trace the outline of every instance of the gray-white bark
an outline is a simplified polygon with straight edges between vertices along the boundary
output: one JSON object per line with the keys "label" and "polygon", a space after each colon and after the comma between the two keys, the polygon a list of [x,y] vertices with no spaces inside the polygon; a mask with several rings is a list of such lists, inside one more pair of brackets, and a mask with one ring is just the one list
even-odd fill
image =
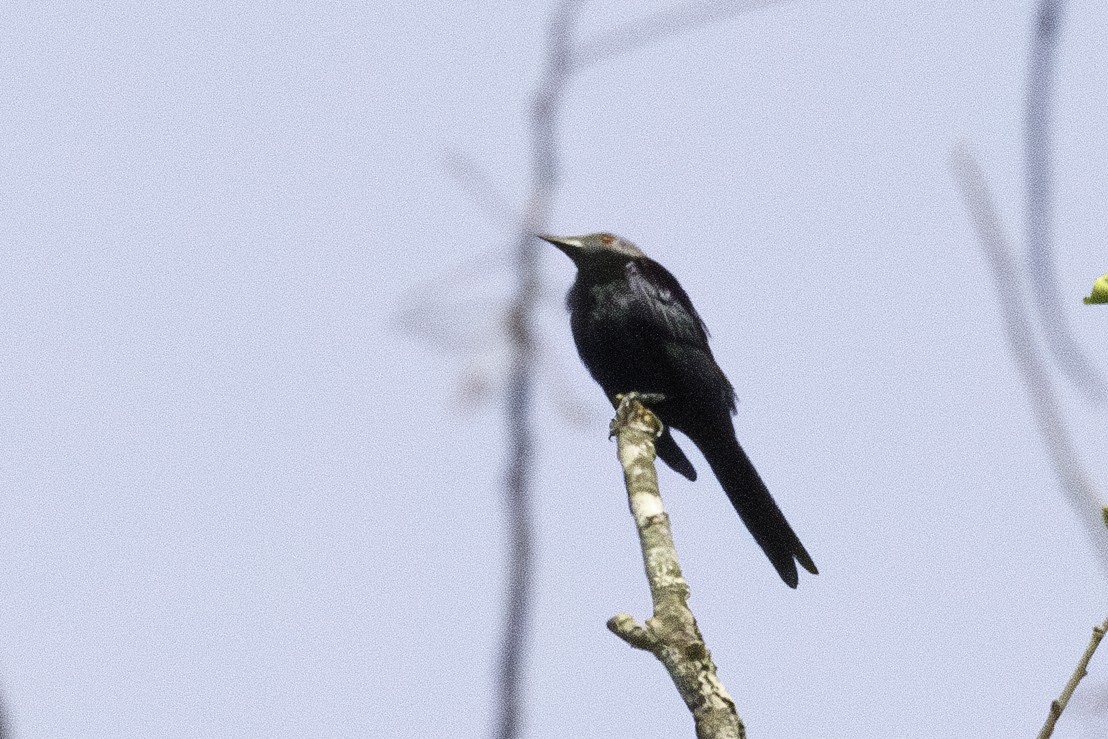
{"label": "gray-white bark", "polygon": [[698,739],[740,739],[745,737],[745,729],[731,697],[717,675],[715,665],[688,604],[690,589],[681,572],[668,517],[662,506],[655,465],[655,440],[662,430],[662,423],[640,400],[650,401],[650,397],[632,393],[622,397],[610,430],[618,439],[617,451],[624,473],[630,508],[639,534],[645,568],[653,602],[653,615],[642,624],[624,612],[608,620],[608,628],[633,647],[651,652],[664,665],[693,716]]}

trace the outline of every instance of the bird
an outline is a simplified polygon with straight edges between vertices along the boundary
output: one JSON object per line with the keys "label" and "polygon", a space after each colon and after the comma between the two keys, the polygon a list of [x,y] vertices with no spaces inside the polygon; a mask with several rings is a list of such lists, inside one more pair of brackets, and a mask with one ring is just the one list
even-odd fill
{"label": "bird", "polygon": [[607,232],[571,237],[534,234],[564,252],[576,266],[576,278],[566,297],[573,339],[582,362],[613,405],[618,405],[617,395],[633,392],[663,396],[650,407],[665,427],[656,442],[656,454],[673,470],[695,482],[697,472],[669,430],[682,432],[700,450],[738,514],[785,583],[792,588],[798,587],[797,563],[814,576],[818,570],[737,439],[732,420],[737,408],[734,388],[717,363],[709,346],[709,332],[684,289],[671,273],[629,241]]}

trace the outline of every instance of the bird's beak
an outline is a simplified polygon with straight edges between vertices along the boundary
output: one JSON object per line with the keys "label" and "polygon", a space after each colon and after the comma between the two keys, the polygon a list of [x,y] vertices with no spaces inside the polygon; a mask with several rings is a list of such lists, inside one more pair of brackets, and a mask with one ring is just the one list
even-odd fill
{"label": "bird's beak", "polygon": [[539,234],[534,234],[539,238],[553,245],[572,258],[582,249],[583,244],[580,238],[572,237],[562,237]]}

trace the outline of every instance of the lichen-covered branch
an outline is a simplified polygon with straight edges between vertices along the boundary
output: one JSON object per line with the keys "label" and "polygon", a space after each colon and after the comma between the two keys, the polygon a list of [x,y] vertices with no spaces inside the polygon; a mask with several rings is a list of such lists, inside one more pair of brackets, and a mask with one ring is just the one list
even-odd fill
{"label": "lichen-covered branch", "polygon": [[1057,722],[1081,680],[1087,675],[1087,667],[1094,653],[1108,630],[1108,619],[1102,624],[1094,627],[1091,639],[1083,655],[1059,698],[1052,701],[1046,721],[1037,739],[1049,739]]}
{"label": "lichen-covered branch", "polygon": [[668,517],[662,506],[655,466],[655,440],[662,430],[661,422],[643,403],[657,402],[657,397],[631,393],[621,396],[615,419],[611,423],[611,433],[617,437],[618,456],[623,467],[630,508],[639,534],[645,568],[653,602],[653,614],[643,625],[624,612],[608,620],[608,628],[633,647],[651,652],[664,665],[693,716],[698,739],[740,739],[745,737],[745,730],[733,700],[717,676],[716,668],[688,604],[690,589],[681,572]]}

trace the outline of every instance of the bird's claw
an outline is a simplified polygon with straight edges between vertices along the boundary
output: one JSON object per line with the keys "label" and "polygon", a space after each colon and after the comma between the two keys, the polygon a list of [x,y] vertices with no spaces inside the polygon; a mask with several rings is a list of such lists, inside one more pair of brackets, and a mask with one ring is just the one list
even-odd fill
{"label": "bird's claw", "polygon": [[644,420],[652,426],[656,437],[661,436],[664,426],[654,413],[650,411],[650,406],[665,401],[665,395],[660,393],[641,393],[632,391],[627,393],[620,393],[615,396],[616,406],[616,417],[610,422],[609,433],[609,438],[616,436],[620,428],[641,416],[645,416]]}

